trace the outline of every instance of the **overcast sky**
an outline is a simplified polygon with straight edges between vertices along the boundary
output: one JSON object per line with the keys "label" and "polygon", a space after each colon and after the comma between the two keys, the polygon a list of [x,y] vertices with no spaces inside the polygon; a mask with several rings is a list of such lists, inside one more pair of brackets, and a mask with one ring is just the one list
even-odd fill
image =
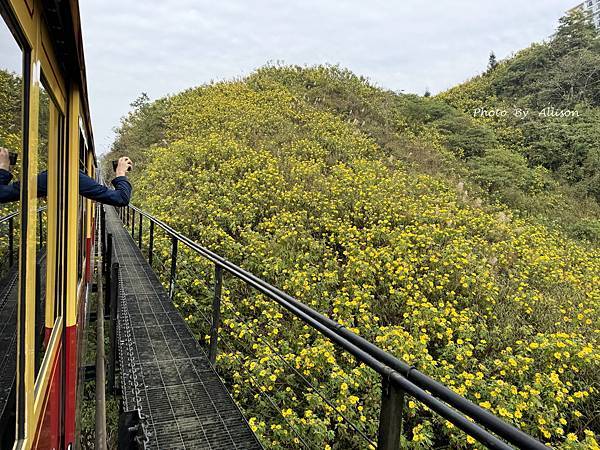
{"label": "overcast sky", "polygon": [[576,0],[348,0],[82,0],[80,4],[84,37],[91,108],[97,151],[105,152],[114,138],[112,129],[129,110],[129,104],[143,91],[153,99],[213,80],[230,79],[248,74],[265,63],[279,61],[296,64],[340,64],[386,88],[422,94],[427,88],[435,93],[448,88],[484,70],[491,50],[501,59],[535,41],[542,41],[552,34],[561,15],[576,4]]}

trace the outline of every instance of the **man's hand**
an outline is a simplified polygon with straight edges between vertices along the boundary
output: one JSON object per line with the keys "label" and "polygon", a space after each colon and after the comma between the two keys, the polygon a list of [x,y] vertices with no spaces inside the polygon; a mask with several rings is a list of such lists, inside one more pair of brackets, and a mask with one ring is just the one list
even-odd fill
{"label": "man's hand", "polygon": [[10,161],[9,152],[6,148],[0,147],[0,169],[3,169],[8,171],[10,168]]}
{"label": "man's hand", "polygon": [[122,176],[126,176],[128,170],[131,170],[132,166],[132,162],[129,157],[124,156],[124,157],[119,158],[117,168],[115,172],[117,177]]}

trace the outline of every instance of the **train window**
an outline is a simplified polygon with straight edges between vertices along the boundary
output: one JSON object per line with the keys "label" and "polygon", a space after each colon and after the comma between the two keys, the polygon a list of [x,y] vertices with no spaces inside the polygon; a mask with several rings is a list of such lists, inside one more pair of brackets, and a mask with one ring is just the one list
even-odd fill
{"label": "train window", "polygon": [[[86,227],[86,223],[87,203],[84,198],[80,195],[78,205],[78,247],[77,251],[78,255],[78,260],[77,264],[78,270],[78,279],[81,279],[83,272],[83,265],[85,256],[86,244],[86,236],[87,232]],[[87,144],[84,136],[80,128],[79,151],[79,169],[86,172],[86,164]]]}
{"label": "train window", "polygon": [[[87,148],[87,144],[85,136],[81,130],[81,128],[80,129],[79,152],[79,169],[82,171],[86,171],[86,162]],[[80,119],[80,128],[83,122]]]}
{"label": "train window", "polygon": [[[46,303],[47,247],[47,202],[45,197],[40,197],[38,201],[36,235],[37,256],[36,261],[36,287],[35,332],[35,367],[37,376],[43,357],[45,349],[44,343]],[[45,190],[47,191],[49,184],[47,177],[49,143],[51,138],[50,127],[51,108],[56,109],[51,98],[42,74],[39,86],[38,106],[38,137],[37,141],[38,183],[46,185]]]}

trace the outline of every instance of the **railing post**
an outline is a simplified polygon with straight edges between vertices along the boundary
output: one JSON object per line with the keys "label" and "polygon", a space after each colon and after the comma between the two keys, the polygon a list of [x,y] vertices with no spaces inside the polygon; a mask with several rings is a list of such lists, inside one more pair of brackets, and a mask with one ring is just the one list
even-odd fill
{"label": "railing post", "polygon": [[116,355],[116,348],[117,344],[116,340],[117,316],[117,306],[119,291],[119,263],[116,262],[111,265],[111,282],[109,299],[110,297],[110,334],[109,338],[110,342],[108,368],[108,391],[114,394],[115,390]]}
{"label": "railing post", "polygon": [[[101,239],[100,246],[100,250],[102,255],[102,259],[103,263],[101,268],[103,273],[98,275],[103,278],[106,274],[106,264],[105,260],[106,254],[106,221],[105,210],[103,205],[99,204],[100,218],[100,241]],[[102,278],[99,279],[102,280]]]}
{"label": "railing post", "polygon": [[135,235],[135,210],[132,210],[132,214],[131,229],[131,235],[133,239]]}
{"label": "railing post", "polygon": [[178,245],[178,241],[176,237],[172,235],[172,241],[171,264],[171,269],[169,291],[169,300],[173,300],[175,289],[176,273],[177,255]]}
{"label": "railing post", "polygon": [[43,211],[39,209],[38,214],[38,230],[39,238],[38,245],[38,249],[41,253],[41,251],[43,247],[43,232],[42,215]]}
{"label": "railing post", "polygon": [[126,206],[126,215],[127,217],[126,226],[129,227],[130,221],[130,210],[129,206]]}
{"label": "railing post", "polygon": [[110,299],[111,294],[112,296],[112,280],[111,276],[112,268],[112,256],[113,238],[112,233],[108,233],[107,236],[106,250],[103,260],[104,258],[106,284],[104,292],[105,296],[104,305],[105,316],[110,313],[111,304]]}
{"label": "railing post", "polygon": [[222,275],[223,271],[222,266],[215,264],[215,274],[214,293],[212,309],[212,320],[210,332],[209,360],[211,365],[215,366],[217,353],[218,333],[220,325],[221,317],[220,307],[221,303],[222,281]]}
{"label": "railing post", "polygon": [[403,391],[387,378],[382,378],[382,398],[379,423],[377,450],[399,450],[400,446],[400,438],[402,431],[402,420],[404,401],[404,395]]}
{"label": "railing post", "polygon": [[140,249],[141,251],[142,247],[142,242],[143,222],[143,217],[141,213],[139,215],[138,240],[138,246]]}
{"label": "railing post", "polygon": [[13,217],[10,217],[9,220],[9,266],[12,267],[14,263],[14,224]]}
{"label": "railing post", "polygon": [[150,224],[148,250],[148,262],[150,266],[151,268],[152,266],[153,255],[154,235],[154,223],[150,218]]}
{"label": "railing post", "polygon": [[100,217],[99,229],[97,235],[99,235],[101,242],[97,254],[97,267],[96,282],[97,286],[96,321],[96,356],[95,367],[96,371],[95,402],[95,449],[106,449],[106,366],[105,343],[104,320],[105,309],[104,300],[103,283],[105,275],[104,257],[105,251],[104,221],[105,219],[103,206],[99,204],[98,206]]}

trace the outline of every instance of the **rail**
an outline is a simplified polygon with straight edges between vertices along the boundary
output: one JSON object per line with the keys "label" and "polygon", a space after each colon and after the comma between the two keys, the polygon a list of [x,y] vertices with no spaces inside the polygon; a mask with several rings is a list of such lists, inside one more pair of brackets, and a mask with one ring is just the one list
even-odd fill
{"label": "rail", "polygon": [[[137,214],[137,245],[142,248],[144,218],[149,222],[148,261],[152,265],[156,227],[161,228],[171,239],[169,295],[172,299],[176,288],[178,248],[181,243],[197,254],[214,264],[215,281],[211,320],[205,317],[210,326],[209,359],[214,364],[216,360],[221,311],[221,294],[223,283],[223,271],[227,272],[272,300],[281,306],[335,344],[354,356],[357,360],[371,368],[381,376],[382,392],[377,448],[381,450],[399,449],[403,415],[404,394],[408,394],[488,448],[497,449],[511,449],[510,444],[523,449],[548,449],[542,443],[479,406],[454,392],[447,387],[424,374],[414,367],[386,352],[375,345],[263,280],[181,234],[164,222],[134,206],[130,205],[119,209],[120,217],[126,227],[131,227],[132,238],[136,240],[136,218]],[[360,434],[360,430],[350,423],[351,427]]]}

